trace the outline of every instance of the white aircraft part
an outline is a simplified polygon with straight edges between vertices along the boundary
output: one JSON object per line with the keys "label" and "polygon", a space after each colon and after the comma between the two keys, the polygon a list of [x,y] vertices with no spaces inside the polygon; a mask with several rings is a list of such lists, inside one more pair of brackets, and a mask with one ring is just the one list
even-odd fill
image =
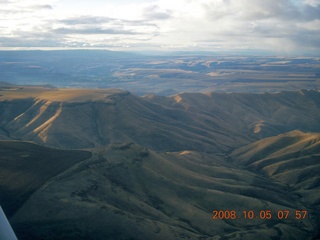
{"label": "white aircraft part", "polygon": [[4,213],[0,205],[0,239],[3,240],[17,240],[17,238],[13,230]]}

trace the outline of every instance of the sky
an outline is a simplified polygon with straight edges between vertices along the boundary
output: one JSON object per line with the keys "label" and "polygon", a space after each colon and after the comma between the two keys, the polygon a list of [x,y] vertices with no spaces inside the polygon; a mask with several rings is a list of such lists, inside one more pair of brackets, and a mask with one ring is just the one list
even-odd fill
{"label": "sky", "polygon": [[320,0],[148,0],[103,0],[0,0],[0,49],[100,49],[134,51],[193,51],[268,52],[286,55],[320,55]]}

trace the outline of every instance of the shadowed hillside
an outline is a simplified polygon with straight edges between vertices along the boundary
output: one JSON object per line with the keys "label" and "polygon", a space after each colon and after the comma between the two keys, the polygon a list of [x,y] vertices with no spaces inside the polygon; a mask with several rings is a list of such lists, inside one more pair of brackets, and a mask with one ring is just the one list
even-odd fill
{"label": "shadowed hillside", "polygon": [[[306,239],[314,235],[315,222],[311,219],[305,219],[301,222],[294,220],[287,220],[285,225],[282,220],[274,219],[266,220],[256,219],[252,220],[244,219],[241,215],[242,211],[254,207],[255,211],[270,209],[274,211],[281,209],[300,209],[305,207],[299,202],[297,197],[287,192],[286,188],[270,180],[234,166],[220,157],[188,151],[160,154],[134,144],[114,144],[96,152],[91,160],[80,163],[59,176],[35,193],[11,220],[14,228],[21,239],[153,239],[197,239],[201,238],[214,239],[255,239],[263,233],[265,239],[270,239],[277,236],[283,236],[288,239]],[[236,210],[241,218],[232,220],[212,220],[212,212],[214,210]]]}
{"label": "shadowed hillside", "polygon": [[219,119],[229,124],[232,129],[237,129],[237,133],[243,134],[251,137],[259,139],[298,129],[305,131],[315,132],[320,131],[319,127],[320,115],[320,92],[301,90],[296,92],[284,92],[271,94],[269,93],[256,94],[246,93],[209,93],[205,94],[199,93],[185,93],[173,96],[169,98],[154,96],[149,96],[150,99],[154,99],[155,102],[161,102],[162,104],[173,108],[182,109],[197,115],[200,119],[205,117],[210,118]]}
{"label": "shadowed hillside", "polygon": [[298,131],[294,131],[289,133],[283,134],[277,136],[264,139],[236,150],[231,156],[239,164],[244,166],[253,171],[258,171],[270,177],[271,178],[289,186],[293,190],[301,196],[304,201],[312,207],[317,207],[320,211],[320,137],[320,133],[305,133]]}
{"label": "shadowed hillside", "polygon": [[[171,151],[189,149],[219,152],[227,150],[231,146],[248,143],[246,139],[236,133],[234,128],[219,119],[206,119],[202,119],[190,112],[164,106],[136,96],[124,91],[114,90],[48,90],[43,93],[36,90],[19,90],[15,92],[6,92],[0,103],[0,109],[4,109],[3,114],[5,115],[1,123],[0,128],[6,133],[5,137],[16,139],[32,140],[38,143],[61,148],[92,148],[115,142],[121,142],[132,141],[153,149],[163,151]],[[16,95],[20,96],[21,100],[13,99]]]}
{"label": "shadowed hillside", "polygon": [[3,139],[17,139],[28,140],[54,147],[72,149],[100,147],[107,144],[121,142],[134,142],[157,151],[170,151],[191,150],[222,153],[266,137],[297,129],[305,131],[320,131],[320,93],[313,91],[287,92],[275,94],[221,94],[217,93],[207,94],[182,94],[171,97],[138,97],[125,91],[117,90],[87,90],[28,88],[0,91],[0,133]]}
{"label": "shadowed hillside", "polygon": [[[126,91],[114,89],[57,89],[45,87],[10,86],[0,90],[0,139],[13,140],[0,142],[0,173],[1,183],[0,202],[20,239],[199,239],[312,239],[319,234],[319,156],[320,108],[320,92],[315,91],[283,92],[274,94],[224,93],[184,93],[168,97],[149,95],[139,97]],[[212,219],[213,211],[237,211],[234,219]],[[303,209],[309,212],[306,218],[296,219],[294,213]],[[290,218],[279,219],[276,212],[290,210]],[[273,215],[270,219],[262,218],[258,213],[270,210]],[[256,215],[249,220],[243,213],[253,210]],[[87,149],[87,151],[54,149],[47,146],[63,149]]]}
{"label": "shadowed hillside", "polygon": [[69,168],[73,165],[84,160],[91,157],[91,152],[79,151],[66,151],[53,149],[39,146],[29,142],[11,141],[0,141],[0,203],[9,218],[23,205],[23,204],[30,196],[33,193],[41,186],[53,177]]}

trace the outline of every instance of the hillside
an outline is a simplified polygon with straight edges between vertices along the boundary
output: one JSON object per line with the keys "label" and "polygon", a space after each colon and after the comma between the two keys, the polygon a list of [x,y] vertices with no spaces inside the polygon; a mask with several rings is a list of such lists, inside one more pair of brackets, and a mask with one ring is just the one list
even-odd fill
{"label": "hillside", "polygon": [[110,143],[133,142],[157,151],[175,151],[190,150],[223,153],[263,138],[298,129],[305,131],[315,132],[320,131],[320,93],[314,91],[284,92],[276,94],[229,94],[225,93],[191,94],[181,94],[170,97],[157,97],[153,96],[139,97],[125,91],[117,90],[46,89],[41,88],[22,87],[17,89],[5,90],[0,91],[0,139],[19,139],[31,141],[48,146],[69,149],[92,148],[103,146]]}
{"label": "hillside", "polygon": [[[305,239],[312,240],[320,236],[319,210],[320,92],[303,90],[292,92],[254,94],[250,93],[182,93],[167,97],[152,95],[140,97],[123,90],[113,89],[59,89],[46,86],[10,86],[0,90],[0,172],[0,203],[9,218],[19,239],[202,239]],[[237,211],[235,219],[212,219],[214,211]],[[277,213],[285,210],[290,210],[290,217],[280,220]],[[296,219],[295,211],[307,210],[307,218]],[[262,219],[260,214],[269,209],[272,213],[272,219]],[[244,213],[252,210],[256,215],[250,219]]]}
{"label": "hillside", "polygon": [[279,182],[285,184],[290,187],[291,190],[300,195],[300,196],[304,202],[313,207],[317,207],[320,211],[320,133],[305,133],[298,131],[295,131],[264,139],[257,142],[241,148],[233,152],[231,156],[235,160],[237,164],[244,166],[253,171],[258,171]]}
{"label": "hillside", "polygon": [[8,217],[11,217],[35,191],[53,177],[69,168],[75,164],[91,157],[91,152],[79,151],[65,151],[39,146],[29,142],[13,141],[0,141],[0,203]]}
{"label": "hillside", "polygon": [[319,131],[318,125],[320,118],[320,93],[315,91],[300,90],[295,92],[286,91],[272,94],[268,93],[255,94],[249,93],[185,93],[173,96],[170,102],[167,99],[166,104],[172,107],[187,110],[196,114],[219,118],[228,123],[236,129],[238,133],[244,134],[254,138],[259,139],[298,129],[305,131],[315,132]]}
{"label": "hillside", "polygon": [[[266,209],[270,209],[274,212],[282,209],[288,209],[292,210],[305,208],[294,194],[289,193],[282,185],[226,162],[224,158],[213,155],[188,151],[168,153],[157,153],[132,143],[125,144],[113,144],[94,152],[94,156],[91,160],[80,163],[57,177],[37,191],[14,216],[11,221],[18,236],[22,239],[195,239],[203,238],[212,239],[255,239],[263,233],[263,239],[269,239],[281,236],[287,239],[308,239],[315,235],[316,222],[312,218],[301,221],[289,219],[284,222],[277,219],[264,220],[256,218],[252,220],[243,218],[242,212],[253,208],[257,212]],[[212,210],[233,210],[238,211],[239,219],[230,220],[212,220]]]}

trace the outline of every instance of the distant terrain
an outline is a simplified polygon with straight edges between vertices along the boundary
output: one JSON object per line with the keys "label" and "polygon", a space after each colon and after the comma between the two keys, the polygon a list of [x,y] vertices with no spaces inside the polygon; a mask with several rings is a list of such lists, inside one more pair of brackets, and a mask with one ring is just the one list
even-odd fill
{"label": "distant terrain", "polygon": [[119,88],[140,95],[152,93],[159,95],[167,96],[183,92],[279,92],[285,90],[292,90],[309,89],[316,90],[320,89],[320,59],[315,57],[247,56],[233,56],[214,53],[188,53],[180,52],[167,54],[149,55],[135,53],[117,52],[97,50],[67,50],[65,51],[0,51],[0,81],[8,82],[20,85],[43,85],[48,84],[58,87],[85,88]]}
{"label": "distant terrain", "polygon": [[[41,86],[3,84],[0,90],[0,177],[1,181],[0,192],[0,201],[19,239],[248,239],[319,239],[320,235],[320,157],[320,92],[316,90],[283,91],[275,93],[234,93],[220,92],[182,93],[169,96],[150,94],[139,96],[126,90],[108,89],[54,88],[44,81]],[[233,210],[238,213],[235,219],[212,219],[214,210],[222,211]],[[261,211],[272,211],[272,219],[262,219]],[[243,213],[251,210],[256,213],[253,219],[244,218]],[[291,212],[288,218],[280,219],[278,214],[285,210]],[[297,218],[297,211],[307,211],[306,218]],[[9,179],[24,179],[17,182]]]}

